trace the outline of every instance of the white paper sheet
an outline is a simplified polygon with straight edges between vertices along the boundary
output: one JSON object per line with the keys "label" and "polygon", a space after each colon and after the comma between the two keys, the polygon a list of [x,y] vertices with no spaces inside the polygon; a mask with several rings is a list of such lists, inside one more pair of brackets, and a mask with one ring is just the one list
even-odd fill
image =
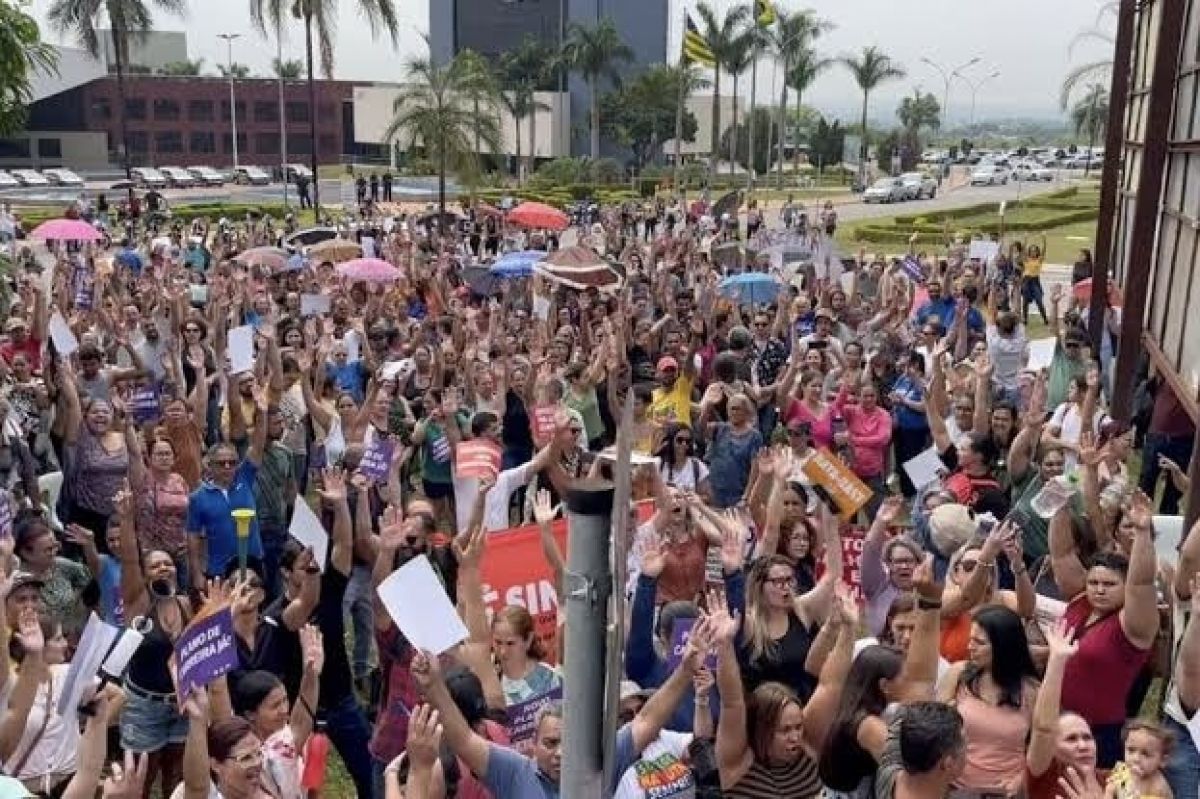
{"label": "white paper sheet", "polygon": [[467,638],[467,630],[424,554],[411,560],[384,580],[377,589],[379,597],[400,631],[414,647],[439,655]]}
{"label": "white paper sheet", "polygon": [[78,647],[71,661],[67,675],[56,709],[58,715],[67,718],[75,718],[75,712],[86,692],[95,687],[97,672],[117,637],[119,633],[118,629],[101,621],[97,614],[91,613],[81,636]]}
{"label": "white paper sheet", "polygon": [[970,244],[968,256],[971,259],[977,259],[986,264],[995,259],[999,253],[999,243],[985,240],[972,240]]}
{"label": "white paper sheet", "polygon": [[289,534],[303,545],[312,550],[315,561],[323,574],[325,572],[330,544],[330,538],[321,521],[303,500],[295,502],[292,520],[289,527]]}
{"label": "white paper sheet", "polygon": [[548,320],[551,305],[550,300],[542,296],[538,295],[534,297],[532,310],[535,317],[542,321]]}
{"label": "white paper sheet", "polygon": [[1026,368],[1030,370],[1038,370],[1049,367],[1052,361],[1057,341],[1054,337],[1030,341],[1028,347],[1028,359]]}
{"label": "white paper sheet", "polygon": [[343,342],[347,349],[347,362],[353,362],[360,360],[361,356],[361,343],[358,335],[356,331],[351,330],[344,335]]}
{"label": "white paper sheet", "polygon": [[301,294],[300,298],[301,302],[301,316],[305,317],[321,315],[329,313],[331,306],[331,298],[329,295],[317,294]]}
{"label": "white paper sheet", "polygon": [[254,367],[254,328],[250,325],[243,325],[229,330],[227,338],[227,350],[230,363],[231,374],[238,374],[244,372],[252,371]]}
{"label": "white paper sheet", "polygon": [[935,446],[931,447],[908,461],[904,462],[902,466],[909,479],[916,488],[921,489],[937,480],[948,471]]}
{"label": "white paper sheet", "polygon": [[68,357],[79,349],[79,343],[63,316],[57,310],[51,317],[48,323],[48,331],[59,356]]}

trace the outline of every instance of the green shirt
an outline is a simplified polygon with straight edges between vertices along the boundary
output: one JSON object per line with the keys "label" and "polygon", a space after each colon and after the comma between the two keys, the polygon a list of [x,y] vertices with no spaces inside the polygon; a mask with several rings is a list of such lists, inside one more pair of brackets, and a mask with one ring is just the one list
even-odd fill
{"label": "green shirt", "polygon": [[288,521],[288,499],[289,489],[295,482],[292,456],[288,449],[276,440],[265,445],[255,484],[256,498],[256,511],[260,523],[284,527]]}

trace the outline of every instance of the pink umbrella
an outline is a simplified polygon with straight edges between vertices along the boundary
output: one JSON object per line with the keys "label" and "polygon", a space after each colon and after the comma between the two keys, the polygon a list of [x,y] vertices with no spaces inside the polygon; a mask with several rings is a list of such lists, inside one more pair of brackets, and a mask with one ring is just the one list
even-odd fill
{"label": "pink umbrella", "polygon": [[52,240],[89,241],[97,241],[103,239],[103,234],[85,220],[62,218],[47,221],[35,228],[30,235],[33,239]]}
{"label": "pink umbrella", "polygon": [[393,282],[402,276],[402,271],[386,261],[376,258],[361,258],[344,262],[336,267],[337,274],[352,280],[376,283],[388,283]]}
{"label": "pink umbrella", "polygon": [[533,229],[565,230],[569,224],[568,216],[561,211],[545,204],[534,202],[524,202],[508,214],[508,221],[514,224]]}
{"label": "pink umbrella", "polygon": [[247,266],[264,266],[272,272],[282,271],[288,262],[288,253],[281,249],[273,247],[257,247],[245,251],[236,256],[234,260]]}

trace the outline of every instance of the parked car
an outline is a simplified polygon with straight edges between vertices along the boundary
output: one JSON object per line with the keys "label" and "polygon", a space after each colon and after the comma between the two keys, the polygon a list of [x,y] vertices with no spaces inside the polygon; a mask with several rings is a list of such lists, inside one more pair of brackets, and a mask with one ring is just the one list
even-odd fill
{"label": "parked car", "polygon": [[933,199],[937,192],[937,179],[919,171],[900,174],[900,179],[906,187],[907,199],[918,200],[926,198]]}
{"label": "parked car", "polygon": [[311,180],[313,175],[312,171],[308,166],[298,163],[289,163],[284,166],[285,174],[285,179],[293,183],[297,177],[303,177]]}
{"label": "parked car", "polygon": [[970,183],[972,186],[981,185],[1007,185],[1009,178],[1009,171],[995,164],[980,164],[971,174]]}
{"label": "parked car", "polygon": [[190,166],[186,169],[193,177],[197,185],[210,186],[223,186],[227,179],[225,174],[209,166],[199,165],[201,166]]}
{"label": "parked car", "polygon": [[242,185],[267,185],[271,183],[271,178],[269,174],[261,168],[254,166],[239,166],[234,169],[232,174],[233,182]]}
{"label": "parked car", "polygon": [[195,177],[187,170],[181,167],[171,166],[165,166],[158,169],[166,178],[170,187],[175,188],[189,188],[195,185]]}
{"label": "parked car", "polygon": [[51,185],[50,180],[35,170],[29,169],[18,169],[11,172],[14,178],[19,181],[22,186],[34,186],[43,187]]}
{"label": "parked car", "polygon": [[131,170],[132,178],[136,186],[143,188],[165,188],[168,184],[168,178],[156,169],[148,167],[136,167]]}
{"label": "parked car", "polygon": [[1049,182],[1054,179],[1054,175],[1052,171],[1034,161],[1025,161],[1015,165],[1012,171],[1011,176],[1013,180],[1033,182]]}
{"label": "parked car", "polygon": [[17,179],[7,172],[3,171],[0,171],[0,189],[13,188],[21,187],[21,183]]}
{"label": "parked car", "polygon": [[61,168],[43,170],[43,174],[52,184],[56,185],[76,187],[80,187],[84,186],[84,180],[70,169]]}
{"label": "parked car", "polygon": [[901,178],[880,178],[864,191],[863,198],[864,203],[878,202],[883,203],[901,202],[908,198],[908,190]]}

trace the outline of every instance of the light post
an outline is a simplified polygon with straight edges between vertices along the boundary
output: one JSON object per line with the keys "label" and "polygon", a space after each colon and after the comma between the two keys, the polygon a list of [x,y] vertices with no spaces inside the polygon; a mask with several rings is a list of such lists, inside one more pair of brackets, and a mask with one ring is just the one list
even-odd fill
{"label": "light post", "polygon": [[983,77],[977,81],[973,81],[966,76],[957,71],[951,74],[952,78],[956,77],[960,79],[970,87],[972,95],[971,111],[970,118],[970,127],[973,127],[975,119],[977,91],[989,81],[1000,76],[1001,72],[997,70]]}
{"label": "light post", "polygon": [[280,154],[281,176],[283,188],[283,203],[286,209],[288,202],[287,148],[285,106],[282,38],[283,32],[281,23],[277,32],[277,59],[278,81],[278,109],[280,129]]}
{"label": "light post", "polygon": [[232,148],[233,164],[235,171],[239,165],[236,106],[232,52],[232,42],[241,37],[241,34],[233,33],[218,34],[218,38],[225,40],[228,48],[228,72],[230,95],[230,108],[232,135]]}
{"label": "light post", "polygon": [[944,83],[944,87],[943,102],[941,111],[943,122],[948,124],[949,119],[948,106],[951,81],[954,75],[978,63],[982,59],[976,56],[963,64],[950,70],[948,70],[939,64],[926,57],[922,57],[921,61],[927,65],[932,67],[940,73]]}

